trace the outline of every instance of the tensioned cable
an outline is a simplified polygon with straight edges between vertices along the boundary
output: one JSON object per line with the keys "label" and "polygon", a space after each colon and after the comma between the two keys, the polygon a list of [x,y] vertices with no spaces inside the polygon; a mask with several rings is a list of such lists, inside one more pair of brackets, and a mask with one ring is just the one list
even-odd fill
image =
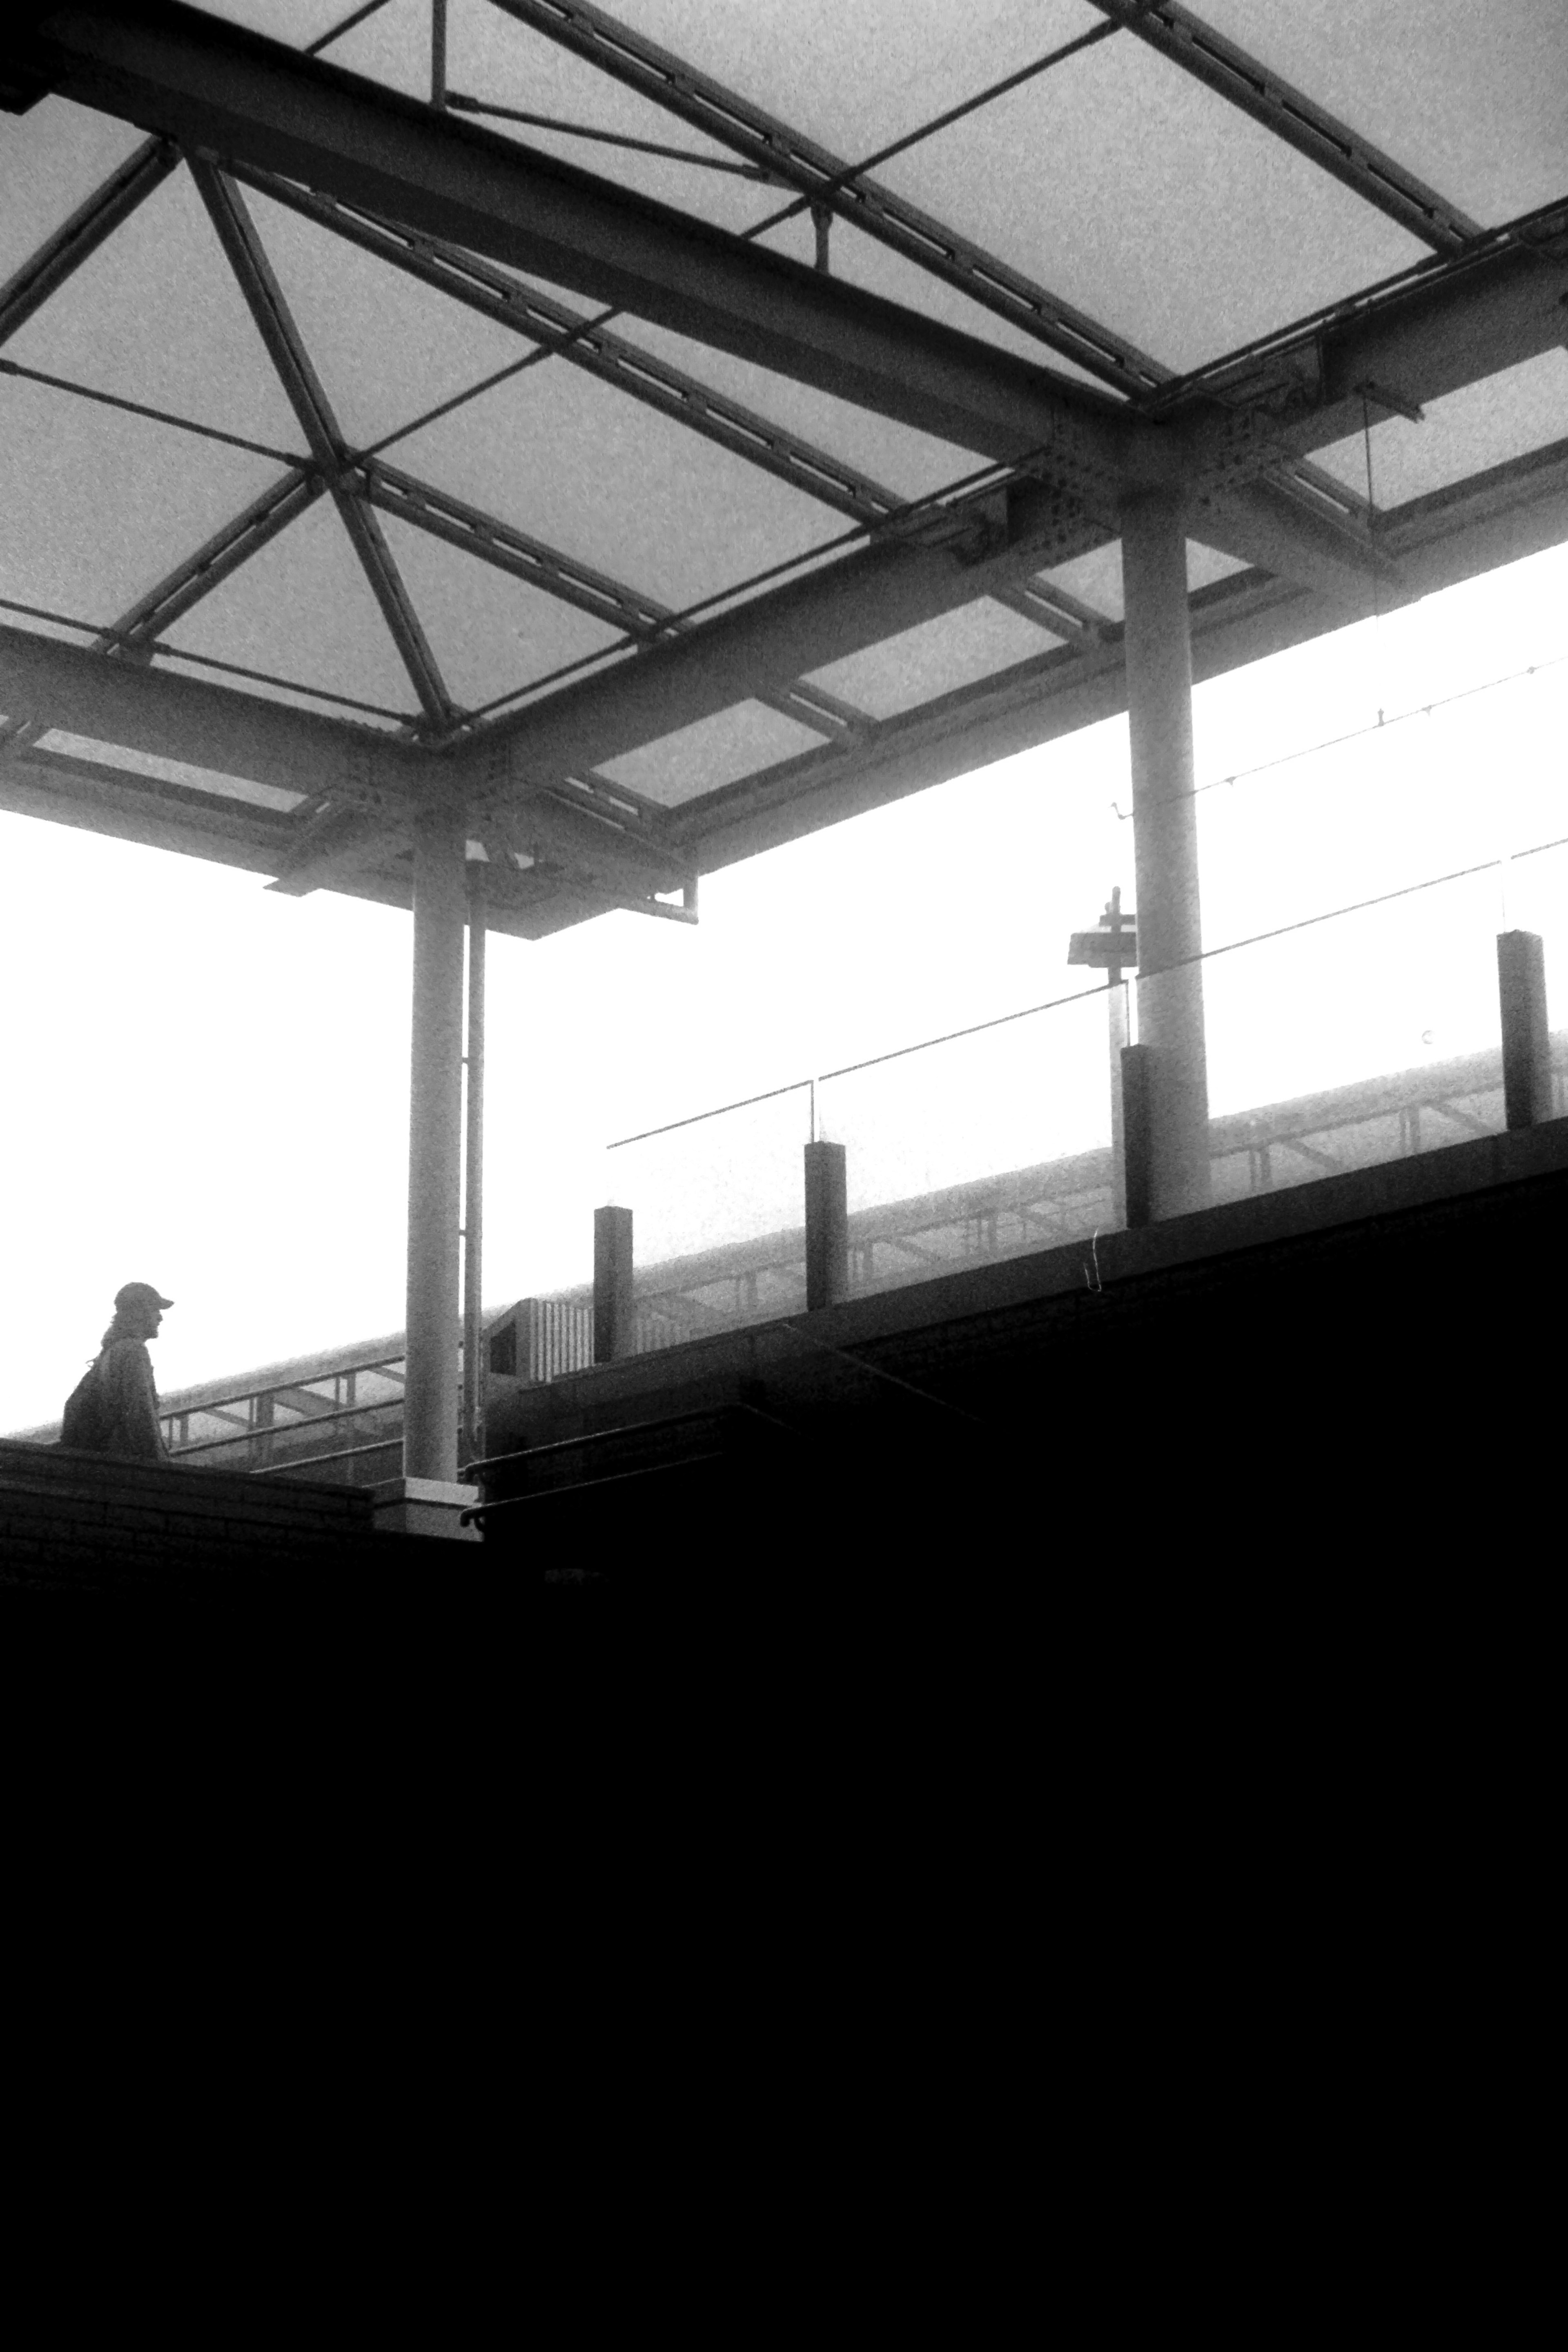
{"label": "tensioned cable", "polygon": [[785,1318],[761,1328],[782,1330],[819,1350],[923,1400],[981,1428],[994,1425],[963,1407],[849,1350],[829,1344],[791,1319]]}
{"label": "tensioned cable", "polygon": [[[1350,914],[1367,910],[1568,846],[1568,835],[1316,914],[1161,965],[1140,969],[1134,976],[1140,981],[1156,978],[1312,928]],[[897,1049],[621,1139],[604,1147],[609,1150],[695,1125],[734,1110],[819,1085],[1072,1003],[1087,1002],[1126,982],[1107,982],[1103,987],[1080,990],[1059,998]]]}
{"label": "tensioned cable", "polygon": [[658,157],[668,159],[772,185],[779,184],[775,175],[758,166],[706,155],[700,152],[519,110],[449,90],[446,99],[447,109],[461,113],[489,116]]}
{"label": "tensioned cable", "polygon": [[303,54],[315,57],[388,4],[386,0],[364,0],[364,4],[357,7],[335,26],[307,46]]}
{"label": "tensioned cable", "polygon": [[355,453],[354,463],[361,463],[378,456],[389,446],[414,435],[452,411],[553,354],[567,341],[575,339],[575,330],[571,337],[563,337],[561,344],[535,349],[477,383],[437,404],[433,408]]}
{"label": "tensioned cable", "polygon": [[753,236],[808,211],[822,196],[837,192],[856,179],[1073,55],[1115,34],[1121,27],[1109,20],[1004,79],[825,181],[813,196],[801,196],[746,234]]}
{"label": "tensioned cable", "polygon": [[607,1150],[616,1149],[702,1122],[741,1108],[746,1108],[945,1044],[1023,1020],[1071,1003],[1086,1002],[1121,983],[1110,983],[1072,992],[1058,998],[921,1041],[857,1063],[825,1072],[618,1139],[604,1147]]}
{"label": "tensioned cable", "polygon": [[[1020,68],[824,181],[811,196],[797,196],[775,214],[742,234],[752,236],[795,217],[867,173],[1023,84],[1071,56],[1103,40],[1121,28],[1113,22],[1106,22]],[[519,110],[448,91],[447,107],[464,113],[482,114],[721,172],[768,184],[780,185],[779,176],[763,168]]]}
{"label": "tensioned cable", "polygon": [[303,468],[310,463],[305,452],[289,453],[216,427],[40,371],[0,355],[0,372],[150,419],[273,460],[287,467]]}
{"label": "tensioned cable", "polygon": [[[1413,719],[1430,717],[1434,712],[1568,663],[1568,655],[1560,655],[1462,689],[1367,724],[1193,787],[1188,793],[1162,796],[1163,805],[1224,789],[1333,749],[1393,729]],[[1110,803],[1121,822],[1131,822],[1134,813]]]}

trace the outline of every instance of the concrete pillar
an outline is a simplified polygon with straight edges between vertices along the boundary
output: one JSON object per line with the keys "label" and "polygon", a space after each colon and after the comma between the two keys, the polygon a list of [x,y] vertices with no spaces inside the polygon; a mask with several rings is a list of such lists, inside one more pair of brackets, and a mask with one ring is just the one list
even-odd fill
{"label": "concrete pillar", "polygon": [[593,1304],[595,1363],[605,1363],[629,1358],[635,1351],[633,1211],[616,1206],[604,1206],[595,1211],[594,1283]]}
{"label": "concrete pillar", "polygon": [[848,1267],[846,1146],[818,1139],[805,1145],[805,1181],[806,1301],[808,1312],[845,1298],[848,1290]]}
{"label": "concrete pillar", "polygon": [[1497,943],[1506,1126],[1512,1130],[1552,1118],[1552,1078],[1542,939],[1538,935],[1519,929],[1500,933]]}
{"label": "concrete pillar", "polygon": [[429,811],[416,821],[414,846],[413,1016],[404,1463],[405,1478],[452,1483],[456,1481],[459,1385],[459,1249],[465,919],[465,826],[462,812]]}
{"label": "concrete pillar", "polygon": [[1137,494],[1121,509],[1127,671],[1140,968],[1138,1003],[1140,1045],[1148,1048],[1151,1215],[1158,1219],[1205,1206],[1209,1199],[1208,1115],[1201,963],[1201,924],[1191,719],[1191,649],[1186,590],[1184,509],[1180,493],[1162,490]]}

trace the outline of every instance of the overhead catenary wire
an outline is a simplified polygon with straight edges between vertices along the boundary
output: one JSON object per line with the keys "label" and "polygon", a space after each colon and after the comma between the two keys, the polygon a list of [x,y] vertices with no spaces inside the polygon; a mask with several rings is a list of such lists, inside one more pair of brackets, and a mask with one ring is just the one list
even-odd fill
{"label": "overhead catenary wire", "polygon": [[[1087,1002],[1127,984],[1120,981],[1083,990],[897,1048],[623,1138],[606,1145],[605,1150],[616,1150],[701,1123],[739,1109],[850,1076],[1078,1003]],[[1363,912],[1568,846],[1567,835],[1317,913],[1156,966],[1140,967],[1139,980],[1156,978],[1317,927],[1348,915]]]}
{"label": "overhead catenary wire", "polygon": [[[1320,739],[1269,760],[1213,778],[1184,793],[1167,796],[1171,801],[1199,796],[1224,789],[1395,727],[1418,718],[1430,718],[1434,712],[1562,666],[1568,658],[1566,654],[1550,657],[1398,712],[1328,738]],[[1121,822],[1130,822],[1132,814],[1113,802],[1111,805]]]}

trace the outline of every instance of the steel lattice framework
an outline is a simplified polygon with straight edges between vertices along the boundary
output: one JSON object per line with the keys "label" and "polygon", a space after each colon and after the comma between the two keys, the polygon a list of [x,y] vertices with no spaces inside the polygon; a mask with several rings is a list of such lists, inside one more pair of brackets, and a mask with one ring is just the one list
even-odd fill
{"label": "steel lattice framework", "polygon": [[[0,372],[269,458],[278,474],[104,625],[28,608],[0,616],[0,803],[249,866],[292,893],[329,887],[407,905],[409,826],[434,798],[460,806],[489,860],[491,923],[532,937],[620,905],[689,919],[700,872],[1124,707],[1121,620],[1051,573],[1116,541],[1122,501],[1142,488],[1182,488],[1198,538],[1228,569],[1191,598],[1197,673],[1234,665],[1568,535],[1568,431],[1393,508],[1376,508],[1314,456],[1384,417],[1418,418],[1434,403],[1560,349],[1568,334],[1568,199],[1489,227],[1175,0],[1100,0],[1088,30],[856,163],[584,0],[495,0],[494,13],[705,142],[689,155],[779,195],[768,219],[739,235],[485,124],[516,111],[485,91],[449,91],[440,48],[423,100],[173,0],[25,7],[0,96],[22,114],[51,95],[120,119],[147,136],[0,287],[0,353],[177,173],[188,174],[266,352],[303,446],[291,452],[0,357]],[[1181,373],[907,198],[879,170],[939,131],[1082,54],[1139,44],[1424,248],[1425,257],[1314,314]],[[542,361],[764,478],[832,527],[798,557],[682,605],[397,461],[391,446]],[[374,444],[346,429],[279,275],[257,198],[514,341],[516,360]],[[216,661],[200,677],[169,633],[325,499],[338,519],[410,687],[405,713]],[[604,633],[596,651],[477,707],[455,693],[391,533],[412,531],[583,616]],[[973,456],[969,470],[917,499],[725,388],[722,377],[614,322],[616,314]],[[882,716],[815,674],[899,635],[973,612],[984,600],[1032,625],[1037,649]],[[746,705],[794,723],[795,749],[671,803],[605,772],[636,752]],[[837,266],[844,236],[866,240],[995,325],[995,341],[870,290]],[[222,802],[168,762],[254,781],[273,804]],[[809,223],[814,258],[792,259],[775,234],[794,219]],[[623,148],[686,152],[625,134]]]}

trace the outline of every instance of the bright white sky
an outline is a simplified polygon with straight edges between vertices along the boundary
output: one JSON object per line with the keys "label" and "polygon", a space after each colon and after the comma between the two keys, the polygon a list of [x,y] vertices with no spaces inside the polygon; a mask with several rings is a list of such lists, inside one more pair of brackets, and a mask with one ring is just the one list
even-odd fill
{"label": "bright white sky", "polygon": [[[321,893],[301,902],[268,894],[258,877],[0,814],[0,1087],[14,1120],[3,1185],[12,1302],[0,1377],[0,1430],[51,1419],[95,1349],[121,1283],[145,1278],[175,1298],[154,1356],[163,1391],[402,1326],[410,921],[405,914]],[[1113,883],[1133,898],[1124,722],[1110,721],[708,878],[697,930],[617,913],[542,944],[490,940],[486,1297],[496,1305],[587,1278],[593,1205],[616,1197],[637,1210],[639,1260],[795,1222],[805,1097],[605,1159],[613,1137],[1062,993],[1089,976],[1066,968],[1068,933],[1095,921]],[[1568,832],[1568,666],[1202,796],[1205,942],[1208,947]],[[1504,920],[1545,929],[1555,1025],[1568,1026],[1568,851],[1524,863],[1495,874],[1205,965],[1212,1108],[1219,1113],[1495,1043],[1495,934]],[[1559,549],[1199,688],[1194,707],[1200,784],[1568,651],[1568,550]],[[852,1207],[1087,1147],[1109,1134],[1103,1003],[1098,1000],[821,1090],[822,1128],[849,1144]]]}

